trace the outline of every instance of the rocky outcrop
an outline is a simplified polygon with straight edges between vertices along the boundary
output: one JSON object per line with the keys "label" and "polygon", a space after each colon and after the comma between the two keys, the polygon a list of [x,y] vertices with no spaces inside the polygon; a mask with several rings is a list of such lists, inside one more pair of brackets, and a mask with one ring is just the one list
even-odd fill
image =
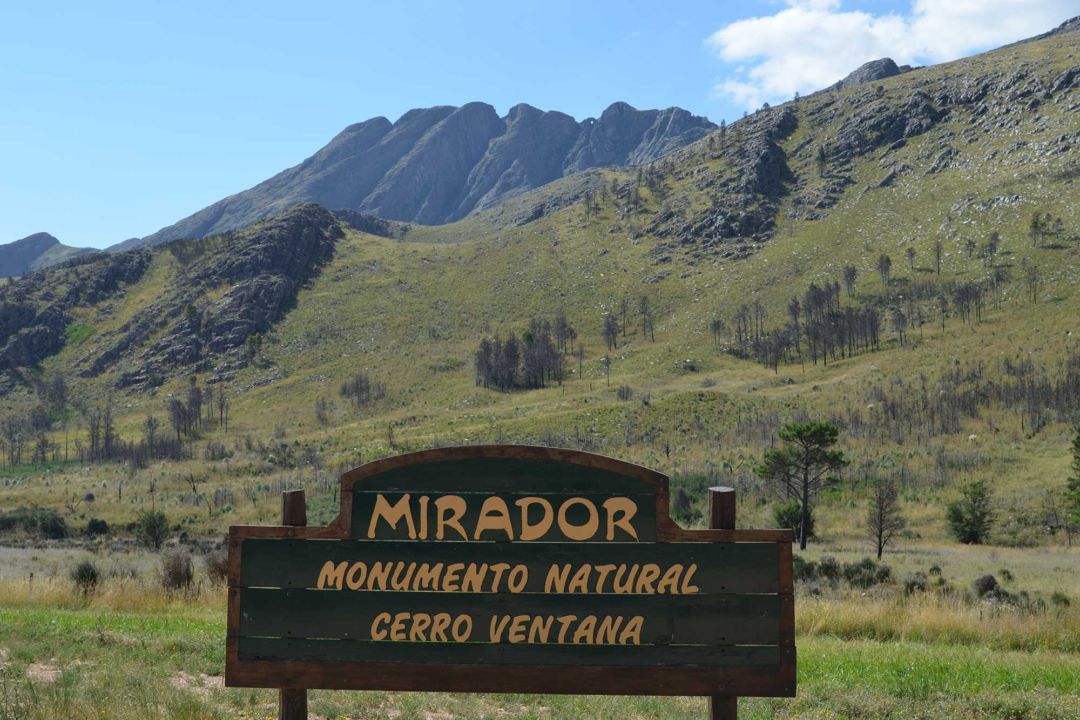
{"label": "rocky outcrop", "polygon": [[[95,254],[77,258],[48,269],[31,272],[0,290],[0,377],[20,368],[33,366],[62,349],[66,340],[66,331],[72,319],[70,310],[96,304],[114,297],[128,285],[141,279],[151,260],[151,253],[146,249],[117,254]],[[0,387],[11,387],[5,378],[0,378]]]}
{"label": "rocky outcrop", "polygon": [[136,368],[122,374],[117,382],[121,387],[157,385],[174,372],[210,370],[222,363],[243,365],[245,343],[253,336],[265,333],[292,308],[300,288],[310,281],[333,256],[335,243],[343,234],[334,215],[319,205],[310,203],[297,206],[242,233],[230,233],[199,240],[173,242],[161,251],[172,253],[182,267],[172,286],[158,296],[156,301],[140,311],[114,335],[103,339],[98,351],[80,360],[82,377],[100,375],[124,358]]}
{"label": "rocky outcrop", "polygon": [[838,82],[826,89],[826,92],[852,87],[889,78],[911,70],[910,66],[899,66],[890,58],[883,58],[865,63]]}
{"label": "rocky outcrop", "polygon": [[[563,113],[542,111],[524,104],[513,107],[503,118],[488,104],[472,103],[459,107],[436,107],[409,111],[393,124],[381,117],[348,127],[312,157],[252,188],[224,199],[138,242],[156,244],[183,238],[196,238],[242,228],[302,201],[313,201],[330,208],[365,212],[387,220],[436,224],[450,222],[551,181],[592,167],[643,164],[703,137],[717,126],[680,108],[638,111],[625,103],[614,103],[598,118],[578,122]],[[130,240],[115,249],[130,247]]]}

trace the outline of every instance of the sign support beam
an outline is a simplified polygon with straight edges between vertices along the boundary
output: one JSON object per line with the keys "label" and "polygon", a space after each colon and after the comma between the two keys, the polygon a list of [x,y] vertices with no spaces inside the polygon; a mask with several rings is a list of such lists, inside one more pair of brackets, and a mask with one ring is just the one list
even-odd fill
{"label": "sign support beam", "polygon": [[[279,693],[279,720],[308,720],[307,689],[280,688]],[[282,496],[282,526],[307,526],[305,491],[301,490],[283,491]]]}
{"label": "sign support beam", "polygon": [[[708,488],[708,495],[709,529],[718,529],[731,530],[735,529],[736,505],[736,490],[730,487],[720,486]],[[710,696],[710,720],[737,720],[738,712],[738,696],[718,695]]]}

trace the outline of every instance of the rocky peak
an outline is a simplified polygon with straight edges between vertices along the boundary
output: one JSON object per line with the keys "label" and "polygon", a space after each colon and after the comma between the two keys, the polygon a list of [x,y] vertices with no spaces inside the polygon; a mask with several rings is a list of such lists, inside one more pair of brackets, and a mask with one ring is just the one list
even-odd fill
{"label": "rocky peak", "polygon": [[910,66],[899,67],[892,59],[887,57],[865,63],[827,90],[836,90],[859,85],[892,77],[911,69]]}
{"label": "rocky peak", "polygon": [[150,245],[175,239],[195,238],[248,226],[298,202],[312,201],[328,207],[363,212],[389,220],[437,224],[453,221],[505,199],[565,176],[594,167],[631,165],[647,162],[695,141],[717,126],[676,107],[665,110],[638,110],[624,102],[613,103],[597,118],[578,122],[568,115],[518,103],[503,118],[487,103],[475,102],[458,107],[442,106],[410,110],[392,123],[382,116],[348,126],[310,158],[248,190],[228,197],[144,239]]}

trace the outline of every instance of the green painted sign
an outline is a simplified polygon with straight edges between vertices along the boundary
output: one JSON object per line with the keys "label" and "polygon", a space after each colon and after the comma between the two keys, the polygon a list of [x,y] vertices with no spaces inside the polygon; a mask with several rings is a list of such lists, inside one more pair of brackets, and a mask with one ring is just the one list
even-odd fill
{"label": "green painted sign", "polygon": [[396,457],[362,466],[342,476],[341,513],[328,527],[233,527],[230,533],[230,589],[226,684],[245,686],[644,694],[793,695],[794,651],[790,532],[782,531],[681,529],[668,516],[667,477],[645,468],[587,453],[518,446],[482,446],[444,449]]}

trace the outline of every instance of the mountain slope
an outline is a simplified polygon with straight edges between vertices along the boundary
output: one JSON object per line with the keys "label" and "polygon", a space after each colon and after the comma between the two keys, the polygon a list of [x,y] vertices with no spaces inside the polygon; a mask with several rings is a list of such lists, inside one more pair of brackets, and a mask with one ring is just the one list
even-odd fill
{"label": "mountain slope", "polygon": [[55,237],[47,233],[41,232],[0,246],[0,277],[15,277],[23,275],[30,271],[50,266],[78,256],[98,251],[91,248],[77,248],[64,245]]}
{"label": "mountain slope", "polygon": [[[315,201],[329,208],[363,211],[390,220],[437,224],[459,220],[473,211],[495,205],[503,199],[590,167],[643,164],[702,137],[716,126],[679,108],[639,111],[624,103],[615,103],[598,118],[579,123],[567,115],[518,104],[502,119],[489,104],[472,103],[459,107],[436,107],[409,111],[393,124],[380,117],[348,127],[312,157],[249,190],[233,195],[143,239],[143,243],[156,244],[179,238],[195,238],[247,226],[258,220],[300,202]],[[126,249],[136,243],[127,241],[113,249]]]}

